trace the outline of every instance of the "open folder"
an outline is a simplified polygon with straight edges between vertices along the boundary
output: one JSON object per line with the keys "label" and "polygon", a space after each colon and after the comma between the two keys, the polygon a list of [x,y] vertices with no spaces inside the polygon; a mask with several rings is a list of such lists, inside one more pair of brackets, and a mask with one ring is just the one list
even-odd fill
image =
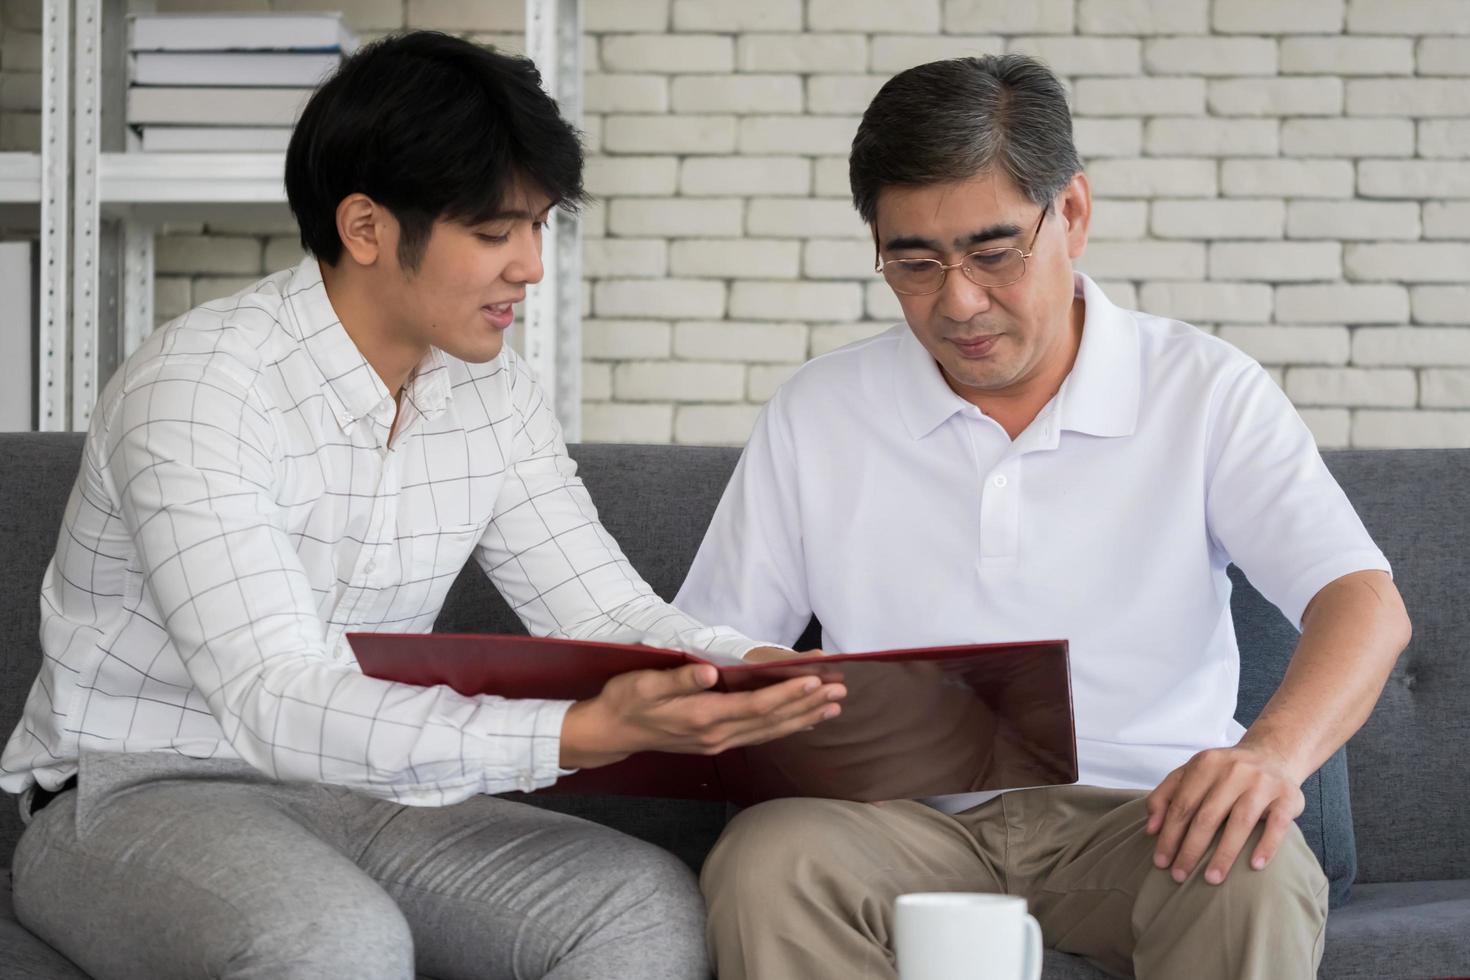
{"label": "open folder", "polygon": [[[576,772],[543,791],[729,801],[743,806],[778,797],[801,796],[873,801],[1072,783],[1077,779],[1076,749],[1066,640],[803,657],[770,664],[715,665],[720,675],[715,691],[745,691],[804,674],[842,681],[849,690],[839,717],[773,742],[729,750],[716,756],[645,752],[608,766]],[[609,678],[631,670],[674,668],[703,660],[683,653],[640,646],[499,635],[351,633],[347,638],[365,675],[423,686],[444,684],[465,695],[582,700],[596,696]]]}

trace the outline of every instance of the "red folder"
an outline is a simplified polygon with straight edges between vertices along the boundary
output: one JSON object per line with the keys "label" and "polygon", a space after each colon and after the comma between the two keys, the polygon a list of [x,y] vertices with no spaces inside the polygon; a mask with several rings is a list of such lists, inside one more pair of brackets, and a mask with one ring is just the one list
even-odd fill
{"label": "red folder", "polygon": [[[1078,769],[1066,640],[803,657],[774,663],[720,665],[716,691],[749,690],[803,674],[842,680],[849,692],[839,717],[782,739],[713,756],[650,752],[563,778],[543,792],[628,795],[726,801],[746,805],[778,797],[805,796],[867,801],[913,798],[1076,782]],[[423,686],[444,684],[465,695],[582,700],[596,696],[610,677],[632,670],[674,668],[703,660],[690,655],[652,647],[503,635],[351,633],[347,638],[365,675]]]}

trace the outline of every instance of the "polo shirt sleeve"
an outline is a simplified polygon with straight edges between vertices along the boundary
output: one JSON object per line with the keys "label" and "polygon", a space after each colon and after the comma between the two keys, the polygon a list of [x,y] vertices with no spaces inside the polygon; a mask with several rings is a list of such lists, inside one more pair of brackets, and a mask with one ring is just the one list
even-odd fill
{"label": "polo shirt sleeve", "polygon": [[706,622],[726,623],[748,635],[768,637],[789,645],[798,639],[813,615],[807,590],[803,551],[797,459],[784,409],[784,388],[765,406],[719,504],[697,554],[674,604],[693,618]]}
{"label": "polo shirt sleeve", "polygon": [[1342,576],[1361,570],[1390,570],[1388,562],[1372,540],[1346,496],[1324,464],[1311,433],[1281,389],[1258,364],[1250,363],[1223,383],[1216,392],[1210,415],[1206,465],[1206,516],[1212,544],[1243,571],[1255,588],[1299,628],[1307,604],[1323,587]]}

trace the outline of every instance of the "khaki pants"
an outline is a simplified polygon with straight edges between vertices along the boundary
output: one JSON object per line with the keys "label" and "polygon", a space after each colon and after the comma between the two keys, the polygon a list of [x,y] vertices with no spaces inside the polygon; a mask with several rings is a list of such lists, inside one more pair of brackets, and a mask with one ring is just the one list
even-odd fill
{"label": "khaki pants", "polygon": [[702,885],[709,907],[709,945],[721,980],[889,980],[896,976],[891,948],[894,897],[924,891],[1002,892],[1026,897],[1049,949],[1080,955],[1112,974],[1158,980],[1310,979],[1322,957],[1328,882],[1295,826],[1271,863],[1261,872],[1248,867],[1259,827],[1224,883],[1214,887],[1203,880],[1208,855],[1182,885],[1152,865],[1155,838],[1146,835],[1143,792],[1071,786],[1012,792],[954,817],[910,801],[876,805],[812,799],[775,800],[744,811],[730,824],[704,867]]}

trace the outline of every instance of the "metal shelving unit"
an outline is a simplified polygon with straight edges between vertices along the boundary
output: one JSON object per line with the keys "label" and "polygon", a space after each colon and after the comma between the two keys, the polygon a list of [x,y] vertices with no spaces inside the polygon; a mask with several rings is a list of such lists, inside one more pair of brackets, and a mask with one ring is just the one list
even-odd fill
{"label": "metal shelving unit", "polygon": [[[43,129],[43,138],[62,167],[59,178],[42,162],[36,164],[45,187],[60,188],[48,213],[43,188],[43,264],[56,272],[51,308],[43,291],[43,340],[41,351],[42,428],[86,428],[100,388],[119,363],[153,329],[154,231],[170,221],[275,220],[286,214],[282,154],[187,153],[147,154],[126,149],[130,142],[123,111],[126,85],[125,17],[128,0],[46,0],[46,120],[67,120],[67,80],[75,87],[69,110],[75,136],[71,154],[66,153],[66,125]],[[546,279],[529,292],[523,319],[510,338],[541,377],[571,440],[580,436],[580,232],[576,221],[558,217],[544,240]],[[527,0],[527,50],[540,66],[546,87],[574,123],[580,117],[580,48],[581,0]],[[28,186],[29,163],[15,162],[15,179],[0,157],[0,202],[10,186]],[[75,62],[67,71],[67,18],[75,10]],[[47,262],[47,214],[52,223],[50,255],[62,261]],[[72,310],[71,331],[64,330],[67,300]],[[71,194],[65,193],[68,162]]]}

